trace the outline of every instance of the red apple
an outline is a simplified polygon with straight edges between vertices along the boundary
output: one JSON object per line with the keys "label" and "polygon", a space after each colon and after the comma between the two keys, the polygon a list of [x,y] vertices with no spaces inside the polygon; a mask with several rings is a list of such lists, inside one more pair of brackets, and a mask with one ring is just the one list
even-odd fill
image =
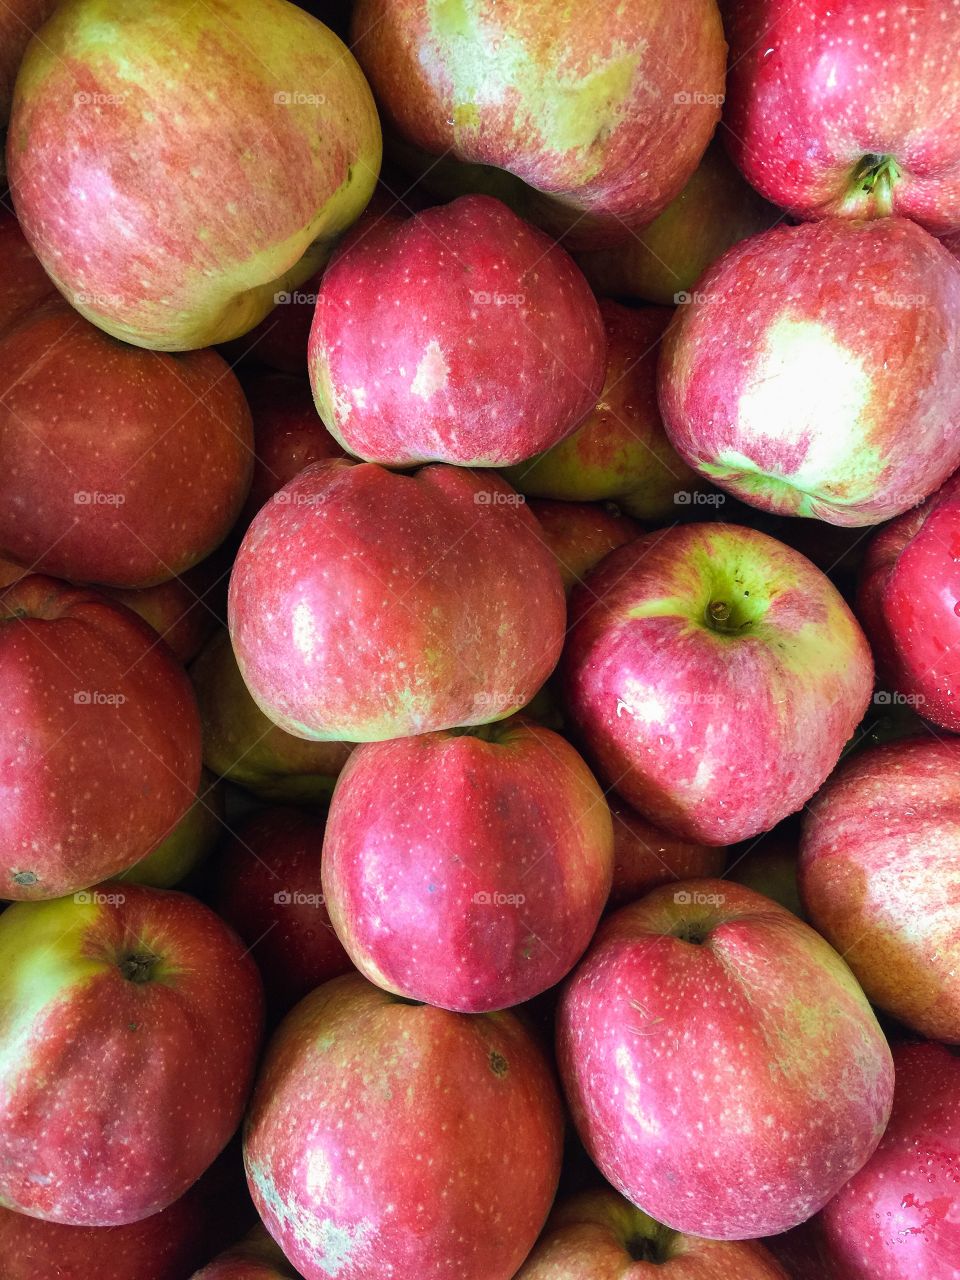
{"label": "red apple", "polygon": [[663,308],[630,309],[605,299],[599,304],[607,335],[607,374],[599,399],[573,433],[543,453],[509,469],[506,477],[522,492],[531,495],[570,501],[614,500],[630,515],[650,521],[675,516],[678,495],[696,488],[698,478],[676,454],[665,435],[658,407],[656,374],[660,343],[671,313]]}
{"label": "red apple", "polygon": [[372,982],[403,997],[462,1012],[489,1012],[529,1000],[559,982],[587,949],[610,891],[613,865],[613,832],[608,806],[595,779],[573,747],[553,731],[518,719],[466,732],[458,730],[364,745],[355,750],[334,790],[324,842],[323,887],[333,926],[355,964]]}
{"label": "red apple", "polygon": [[783,218],[781,213],[754,192],[727,157],[722,145],[716,139],[707,149],[699,165],[682,191],[653,222],[619,245],[580,253],[576,259],[596,293],[617,298],[634,298],[667,305],[676,305],[684,292],[692,292],[702,273],[727,249],[748,236],[770,228]]}
{"label": "red apple", "polygon": [[921,501],[960,465],[960,263],[932,236],[903,218],[866,223],[834,220],[772,230],[736,245],[707,271],[689,304],[681,307],[664,343],[660,366],[660,403],[667,432],[680,455],[706,478],[764,511],[812,516],[840,525],[867,525],[890,519]]}
{"label": "red apple", "polygon": [[613,884],[607,907],[613,908],[635,900],[659,885],[688,879],[720,876],[726,863],[727,850],[679,838],[661,830],[622,803],[611,805],[614,839],[614,861]]}
{"label": "red apple", "polygon": [[239,1124],[253,1076],[263,1016],[260,976],[240,941],[212,911],[188,895],[108,882],[80,894],[50,902],[16,903],[0,916],[0,1000],[0,1196],[5,1206],[30,1215],[76,1226],[105,1226],[136,1222],[173,1204],[214,1160]]}
{"label": "red apple", "polygon": [[609,1189],[585,1192],[558,1203],[540,1240],[514,1280],[654,1280],[654,1276],[667,1280],[788,1280],[787,1275],[765,1248],[755,1241],[713,1241],[686,1235],[667,1229]]}
{"label": "red apple", "polygon": [[957,1180],[960,1167],[960,1059],[939,1044],[913,1043],[894,1046],[896,1085],[891,1121],[875,1154],[824,1209],[818,1221],[827,1250],[832,1257],[835,1280],[902,1280],[915,1277],[925,1280],[954,1280],[960,1260],[960,1217],[957,1212]]}
{"label": "red apple", "polygon": [[[40,304],[57,296],[56,287],[46,273],[24,237],[16,217],[11,211],[4,209],[0,211],[0,259],[5,267],[0,281],[0,335],[15,324]],[[9,45],[4,41],[3,27],[13,19],[14,7],[6,3],[0,9],[0,62]],[[2,112],[2,70],[0,70],[0,112]],[[37,0],[25,0],[29,5]],[[47,4],[49,0],[41,0],[41,4]]]}
{"label": "red apple", "polygon": [[638,536],[643,530],[634,520],[621,514],[613,504],[578,503],[544,500],[532,500],[527,504],[540,525],[543,539],[554,555],[567,593],[598,563],[611,551]]}
{"label": "red apple", "polygon": [[652,533],[611,553],[573,594],[563,675],[567,710],[598,773],[641,815],[671,834],[696,843],[724,845],[761,833],[801,806],[827,777],[867,706],[872,688],[872,663],[867,643],[850,611],[828,579],[800,554],[753,529],[707,523],[683,525]]}
{"label": "red apple", "polygon": [[512,1013],[468,1016],[399,1000],[354,975],[345,975],[312,992],[284,1021],[268,1049],[246,1124],[245,1159],[251,1193],[266,1226],[305,1280],[366,1280],[375,1273],[402,1280],[510,1280],[533,1245],[550,1208],[559,1176],[563,1125],[562,1108],[548,1063],[531,1033]]}
{"label": "red apple", "polygon": [[102,588],[103,594],[132,610],[147,622],[163,639],[180,662],[187,664],[197,655],[216,627],[218,619],[218,593],[228,573],[219,555],[214,555],[177,577],[151,587],[137,589]]}
{"label": "red apple", "polygon": [[192,1280],[299,1280],[298,1275],[286,1260],[282,1252],[269,1236],[261,1225],[253,1229],[240,1243],[222,1253],[194,1276]]}
{"label": "red apple", "polygon": [[75,891],[130,867],[164,839],[194,801],[200,774],[200,730],[195,701],[185,674],[151,629],[135,615],[91,591],[33,575],[7,588],[0,597],[0,700],[5,710],[0,738],[0,892],[9,899],[52,898]]}
{"label": "red apple", "polygon": [[839,6],[829,0],[808,0],[800,7],[792,0],[726,0],[725,17],[730,46],[730,77],[724,136],[732,155],[749,180],[769,199],[803,218],[820,218],[834,214],[865,219],[891,213],[903,214],[937,232],[960,228],[960,92],[950,51],[960,42],[960,9],[949,2],[890,7],[877,0],[858,0]]}
{"label": "red apple", "polygon": [[253,435],[249,411],[239,385],[221,357],[207,350],[174,357],[124,346],[81,319],[61,301],[36,310],[0,339],[0,468],[7,476],[6,499],[0,511],[0,545],[5,555],[41,571],[77,580],[143,588],[173,577],[200,561],[223,540],[237,517],[251,483]]}
{"label": "red apple", "polygon": [[812,924],[843,953],[871,1001],[924,1037],[960,1044],[960,739],[928,737],[898,741],[860,751],[843,765],[813,800],[804,824],[799,872],[801,898]]}
{"label": "red apple", "polygon": [[321,881],[321,854],[324,831],[324,817],[297,809],[273,807],[257,812],[239,824],[219,856],[210,900],[218,912],[248,945],[264,979],[269,1011],[282,1015],[315,987],[353,968],[330,922]]}
{"label": "red apple", "polygon": [[388,218],[352,236],[323,276],[309,346],[310,377],[320,416],[345,448],[363,459],[399,468],[434,461],[473,466],[504,466],[528,458],[565,438],[594,405],[604,383],[605,337],[599,308],[581,272],[561,248],[491,197],[475,195],[420,213],[405,221]]}
{"label": "red apple", "polygon": [[501,478],[442,465],[427,466],[412,476],[392,474],[375,465],[335,460],[311,465],[282,490],[255,518],[238,552],[230,584],[229,625],[238,665],[255,702],[280,727],[300,737],[352,741],[379,740],[505,718],[527,703],[555,666],[562,644],[566,605],[559,571],[522,499]]}
{"label": "red apple", "polygon": [[275,372],[256,371],[241,378],[253,419],[255,455],[251,488],[241,516],[241,522],[245,527],[269,499],[312,462],[344,455],[344,451],[330,434],[317,414],[307,380]]}
{"label": "red apple", "polygon": [[347,48],[326,26],[286,0],[219,0],[214,9],[182,0],[131,6],[124,0],[63,0],[24,57],[14,96],[7,153],[11,190],[27,238],[64,295],[85,316],[113,335],[141,346],[170,351],[204,347],[246,333],[272,309],[275,293],[298,286],[321,265],[332,241],[361,213],[376,183],[381,151],[379,123],[370,90]]}
{"label": "red apple", "polygon": [[451,155],[462,161],[506,169],[548,196],[538,211],[552,230],[566,229],[576,241],[589,243],[599,235],[620,240],[655,217],[678,194],[698,164],[718,120],[723,99],[725,43],[714,0],[682,0],[666,9],[631,0],[604,11],[602,22],[592,8],[557,5],[548,0],[506,0],[494,6],[435,9],[427,0],[359,0],[352,16],[353,47],[381,105],[386,123],[406,141],[436,156]]}
{"label": "red apple", "polygon": [[238,668],[227,631],[222,630],[215,635],[192,666],[190,674],[196,692],[202,725],[203,757],[207,769],[265,800],[289,803],[323,803],[328,800],[336,778],[352,750],[351,744],[337,741],[307,741],[284,731],[267,718],[252,699]]}
{"label": "red apple", "polygon": [[813,1215],[865,1163],[879,1141],[890,1113],[894,1072],[889,1049],[865,997],[842,959],[815,931],[778,905],[741,885],[706,879],[663,886],[608,918],[564,991],[557,1017],[558,1055],[565,1090],[580,1137],[605,1177],[656,1220],[684,1233],[720,1239],[742,1239],[781,1232]]}
{"label": "red apple", "polygon": [[960,729],[960,484],[958,472],[922,505],[880,529],[871,541],[863,568],[857,600],[858,611],[877,656],[882,678],[891,680],[892,688],[883,691],[887,705],[897,702],[916,709],[924,718],[955,733]]}

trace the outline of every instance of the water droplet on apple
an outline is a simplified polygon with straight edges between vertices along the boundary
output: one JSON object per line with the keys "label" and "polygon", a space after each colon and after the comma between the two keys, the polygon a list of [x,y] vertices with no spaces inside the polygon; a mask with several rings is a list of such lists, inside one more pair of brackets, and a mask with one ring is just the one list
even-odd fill
{"label": "water droplet on apple", "polygon": [[960,617],[960,600],[954,604],[954,612],[956,616]]}

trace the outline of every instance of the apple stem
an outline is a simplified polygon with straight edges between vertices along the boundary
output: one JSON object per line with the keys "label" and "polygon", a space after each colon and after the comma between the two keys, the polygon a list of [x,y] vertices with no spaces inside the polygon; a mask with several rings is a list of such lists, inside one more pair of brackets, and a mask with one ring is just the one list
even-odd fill
{"label": "apple stem", "polygon": [[149,982],[159,958],[151,953],[131,953],[120,960],[119,968],[124,978],[129,981],[139,984]]}

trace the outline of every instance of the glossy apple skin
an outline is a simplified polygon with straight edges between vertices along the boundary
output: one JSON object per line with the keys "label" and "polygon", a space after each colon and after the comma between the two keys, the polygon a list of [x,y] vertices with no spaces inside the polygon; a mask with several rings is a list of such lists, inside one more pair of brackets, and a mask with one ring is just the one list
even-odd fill
{"label": "glossy apple skin", "polygon": [[660,402],[667,434],[680,455],[707,479],[764,511],[815,517],[839,525],[869,525],[897,516],[933,492],[960,463],[960,263],[931,235],[901,217],[866,223],[836,219],[771,230],[731,248],[702,278],[690,303],[680,308],[664,342],[659,372]]}
{"label": "glossy apple skin", "polygon": [[[649,534],[610,554],[572,595],[570,627],[561,671],[565,705],[589,762],[632,808],[668,833],[700,844],[725,845],[761,833],[801,806],[827,777],[867,706],[872,690],[872,663],[867,642],[850,611],[828,579],[800,554],[753,529],[705,523],[682,525]],[[727,611],[726,622],[713,619],[713,610]]]}
{"label": "glossy apple skin", "polygon": [[216,846],[226,830],[224,787],[222,781],[204,770],[195,800],[184,816],[155,850],[116,877],[120,881],[164,889],[175,886],[204,861]]}
{"label": "glossy apple skin", "polygon": [[636,538],[643,528],[631,518],[620,513],[615,506],[592,503],[580,503],[533,499],[527,504],[540,526],[543,539],[555,557],[567,595],[576,584],[582,582],[589,571],[614,549]]}
{"label": "glossy apple skin", "polygon": [[33,575],[6,589],[0,596],[0,700],[5,709],[0,745],[0,881],[6,899],[56,898],[121,872],[155,849],[194,801],[200,776],[200,723],[189,681],[176,661],[142,620],[94,592]]}
{"label": "glossy apple skin", "polygon": [[[0,335],[41,303],[57,297],[57,290],[24,237],[15,215],[6,208],[0,211],[0,259],[4,264],[4,271],[0,283]],[[9,6],[0,9],[0,29],[11,17],[11,10]],[[0,95],[2,95],[2,72],[0,72]],[[0,30],[0,42],[4,38]]]}
{"label": "glossy apple skin", "polygon": [[666,1229],[609,1188],[582,1193],[558,1202],[540,1240],[514,1280],[654,1280],[655,1276],[665,1280],[788,1280],[787,1274],[762,1245],[755,1241],[717,1241],[688,1236]]}
{"label": "glossy apple skin", "polygon": [[286,1260],[282,1252],[262,1227],[258,1225],[240,1243],[221,1254],[195,1275],[191,1280],[298,1280],[297,1274]]}
{"label": "glossy apple skin", "polygon": [[238,665],[254,700],[275,723],[297,737],[368,742],[504,718],[527,703],[555,667],[562,645],[566,603],[558,569],[523,501],[500,477],[436,464],[411,475],[394,475],[377,466],[336,461],[312,464],[275,496],[254,520],[238,552],[230,582],[229,627]]}
{"label": "glossy apple skin", "polygon": [[400,468],[436,461],[469,466],[501,466],[517,463],[560,442],[592,408],[604,382],[606,339],[598,306],[583,275],[565,251],[499,201],[484,195],[468,195],[404,221],[388,218],[351,236],[322,279],[309,345],[310,376],[319,414],[345,449],[366,460]]}
{"label": "glossy apple skin", "polygon": [[[714,0],[685,0],[668,8],[631,0],[606,13],[602,25],[591,10],[559,7],[548,0],[514,0],[495,6],[459,6],[453,11],[418,0],[358,0],[352,19],[353,47],[381,105],[385,122],[404,140],[432,154],[506,169],[555,200],[553,223],[566,224],[571,239],[588,243],[598,235],[624,240],[631,229],[649,223],[677,195],[697,165],[717,123],[723,93],[725,42]],[[683,50],[683,84],[675,71],[679,48]]]}
{"label": "glossy apple skin", "polygon": [[818,934],[768,898],[727,881],[705,879],[663,886],[608,918],[564,990],[558,1011],[557,1051],[565,1091],[581,1140],[605,1177],[656,1220],[685,1233],[719,1239],[748,1239],[789,1229],[821,1208],[874,1151],[888,1119],[893,1091],[893,1067],[889,1049],[865,997],[844,962]]}
{"label": "glossy apple skin", "polygon": [[[246,1124],[245,1159],[251,1194],[268,1230],[305,1280],[326,1280],[334,1266],[338,1280],[365,1280],[373,1271],[391,1269],[392,1280],[510,1280],[535,1241],[554,1199],[560,1167],[564,1115],[552,1073],[531,1032],[511,1013],[469,1016],[402,1002],[355,975],[345,975],[312,992],[284,1021],[268,1048]],[[366,1176],[355,1177],[359,1160]]]}
{"label": "glossy apple skin", "polygon": [[746,237],[768,229],[780,220],[783,214],[758,196],[727,157],[723,145],[714,140],[682,191],[652,223],[618,245],[579,253],[575,258],[597,294],[615,298],[631,298],[671,306],[676,303],[678,294],[692,291],[701,275],[723,252]]}
{"label": "glossy apple skin", "polygon": [[253,433],[249,410],[237,380],[219,355],[209,351],[167,356],[122,345],[76,315],[61,299],[31,313],[0,340],[0,468],[8,477],[6,499],[0,511],[0,546],[4,554],[39,571],[75,580],[124,587],[146,587],[181,574],[210,553],[229,532],[246,497],[252,472]]}
{"label": "glossy apple skin", "polygon": [[861,751],[844,764],[811,803],[803,828],[799,874],[801,897],[811,923],[843,953],[871,1001],[920,1034],[946,1043],[960,1042],[960,739],[927,737],[899,741]]}
{"label": "glossy apple skin", "polygon": [[105,1226],[136,1222],[173,1204],[215,1159],[239,1124],[253,1077],[262,1025],[262,984],[240,940],[209,908],[184,894],[106,882],[85,894],[43,903],[16,903],[0,916],[0,955],[4,977],[0,990],[0,1196],[6,1206],[36,1217],[78,1226]]}
{"label": "glossy apple skin", "polygon": [[960,656],[955,656],[960,638],[960,474],[956,474],[922,505],[881,528],[872,538],[862,570],[857,604],[860,617],[891,686],[926,719],[952,732],[960,732]]}
{"label": "glossy apple skin", "polygon": [[335,781],[349,756],[353,744],[336,741],[309,741],[289,734],[269,720],[253,700],[238,669],[227,631],[218,631],[194,663],[190,673],[197,698],[202,727],[204,764],[210,771],[268,801],[305,804],[327,803]]}
{"label": "glossy apple skin", "polygon": [[607,907],[612,909],[638,899],[657,886],[683,880],[720,876],[726,863],[727,850],[679,838],[659,829],[624,804],[615,802],[611,806],[614,837],[614,863],[613,884]]}
{"label": "glossy apple skin", "polygon": [[836,1280],[899,1280],[903,1277],[922,1277],[926,1280],[953,1280],[960,1255],[960,1224],[956,1214],[957,1171],[960,1166],[960,1059],[940,1044],[906,1043],[893,1047],[896,1082],[892,1118],[878,1149],[863,1168],[824,1209],[818,1222],[827,1248],[833,1258]]}
{"label": "glossy apple skin", "polygon": [[245,528],[265,503],[310,463],[330,458],[345,456],[342,448],[327,430],[317,413],[307,379],[270,371],[258,370],[241,377],[241,381],[253,417],[255,454],[251,487],[241,517],[241,523]]}
{"label": "glossy apple skin", "polygon": [[652,521],[676,515],[675,493],[695,488],[699,479],[678,456],[665,436],[657,402],[657,366],[660,342],[672,313],[664,308],[630,309],[606,299],[599,303],[607,338],[607,363],[605,380],[597,402],[581,421],[574,432],[542,454],[509,469],[507,479],[527,495],[572,501],[613,500],[631,516]]}
{"label": "glossy apple skin", "polygon": [[[776,204],[805,219],[839,215],[855,218],[902,214],[938,233],[960,227],[960,93],[952,51],[960,40],[960,9],[951,3],[924,3],[908,8],[887,7],[868,0],[838,6],[827,0],[812,0],[799,8],[789,0],[726,1],[722,7],[731,51],[724,138],[732,156],[754,186]],[[862,162],[890,157],[897,167],[892,181],[865,182],[860,173]]]}
{"label": "glossy apple skin", "polygon": [[[275,293],[298,285],[320,267],[333,239],[358,217],[375,186],[381,151],[379,124],[370,89],[344,44],[321,23],[285,0],[222,0],[201,9],[184,0],[130,7],[122,0],[64,0],[25,56],[14,95],[7,153],[11,190],[26,236],[62,292],[81,313],[119,339],[160,350],[190,350],[228,340],[251,329],[273,307]],[[212,95],[195,91],[198,83],[210,86]]]}
{"label": "glossy apple skin", "polygon": [[216,910],[247,943],[264,979],[269,1013],[279,1017],[317,986],[352,969],[352,964],[333,928],[324,900],[321,878],[321,855],[325,825],[323,816],[293,808],[271,807],[255,813],[239,824],[219,855],[214,876],[211,900]]}
{"label": "glossy apple skin", "polygon": [[609,809],[598,784],[575,749],[553,731],[518,719],[465,734],[456,731],[363,745],[354,752],[334,790],[324,841],[323,886],[333,925],[358,969],[379,986],[407,998],[466,1013],[488,1012],[525,1002],[561,981],[587,948],[610,892],[613,866],[613,832]]}

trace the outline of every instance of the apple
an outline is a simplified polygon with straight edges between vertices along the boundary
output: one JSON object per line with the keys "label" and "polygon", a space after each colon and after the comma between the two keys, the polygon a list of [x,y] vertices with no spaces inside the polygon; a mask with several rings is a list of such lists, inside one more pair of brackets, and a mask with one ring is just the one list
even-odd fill
{"label": "apple", "polygon": [[298,1276],[287,1261],[279,1247],[274,1243],[262,1226],[256,1226],[240,1242],[217,1257],[201,1270],[195,1273],[193,1280],[298,1280]]}
{"label": "apple", "polygon": [[728,158],[721,143],[713,141],[682,191],[651,224],[645,227],[619,245],[581,252],[575,258],[596,293],[616,298],[634,298],[665,305],[675,305],[685,293],[691,293],[701,275],[722,253],[744,238],[775,226],[783,214],[756,194]]}
{"label": "apple", "polygon": [[699,477],[676,455],[664,432],[657,401],[657,366],[660,342],[672,313],[664,308],[629,309],[606,299],[599,304],[607,336],[607,375],[598,400],[572,433],[545,452],[509,469],[507,479],[526,495],[573,501],[613,500],[629,514],[648,521],[674,517],[678,494],[696,489]]}
{"label": "apple", "polygon": [[811,923],[842,952],[872,1002],[914,1030],[931,1039],[960,1044],[960,744],[959,739],[925,737],[897,741],[864,750],[848,759],[811,803],[803,828],[799,869],[800,894]]}
{"label": "apple", "polygon": [[6,499],[0,511],[0,547],[4,554],[37,570],[67,578],[125,587],[144,587],[170,579],[200,561],[223,540],[238,516],[251,482],[253,436],[250,414],[238,382],[220,356],[208,351],[173,356],[125,346],[84,321],[60,300],[34,311],[0,339],[0,468],[7,476]]}
{"label": "apple", "polygon": [[730,46],[730,77],[724,136],[732,156],[753,185],[776,204],[805,219],[838,215],[859,219],[899,213],[937,232],[960,228],[960,131],[955,124],[960,95],[946,51],[960,42],[960,10],[950,3],[891,8],[875,0],[859,0],[841,7],[828,0],[811,0],[799,7],[791,0],[727,1],[724,13]]}
{"label": "apple", "polygon": [[841,1190],[820,1214],[820,1228],[838,1280],[900,1280],[905,1277],[922,1277],[926,1280],[952,1280],[960,1258],[960,1221],[957,1214],[957,1169],[960,1164],[960,1059],[938,1043],[909,1043],[894,1046],[896,1085],[891,1120],[878,1149],[864,1167]]}
{"label": "apple", "polygon": [[609,809],[597,783],[576,750],[552,730],[517,719],[465,731],[457,730],[362,745],[354,752],[334,790],[324,840],[323,889],[334,928],[358,970],[380,987],[406,998],[465,1013],[490,1012],[527,1001],[561,981],[587,948],[610,892],[613,866],[613,832]]}
{"label": "apple", "polygon": [[689,304],[681,307],[664,341],[659,370],[661,409],[667,433],[678,453],[704,477],[764,511],[816,517],[838,525],[872,525],[901,514],[931,493],[960,465],[960,263],[930,234],[902,217],[867,223],[837,219],[771,230],[735,245],[706,272]]}
{"label": "apple", "polygon": [[580,1193],[558,1203],[538,1244],[517,1274],[515,1280],[628,1280],[651,1280],[658,1276],[665,1280],[788,1280],[787,1274],[762,1245],[754,1241],[721,1241],[701,1239],[666,1228],[608,1188]]}
{"label": "apple", "polygon": [[121,872],[152,851],[186,812],[197,793],[201,759],[200,724],[187,676],[145,622],[92,591],[39,576],[29,576],[0,593],[0,700],[5,710],[0,738],[0,797],[0,894],[13,899],[56,898]]}
{"label": "apple", "polygon": [[14,95],[6,161],[14,203],[26,236],[59,289],[82,314],[114,336],[143,347],[174,351],[210,346],[247,332],[271,310],[276,292],[295,288],[322,266],[331,244],[361,213],[376,184],[381,150],[379,123],[369,87],[344,43],[320,22],[286,0],[219,0],[214,9],[182,0],[149,0],[132,8],[123,0],[63,0],[24,56]]}
{"label": "apple", "polygon": [[[27,242],[13,213],[6,209],[0,209],[0,259],[4,264],[4,271],[0,283],[0,335],[42,303],[58,296],[56,288]],[[0,7],[0,62],[9,45],[4,39],[3,29],[13,18],[13,8],[8,4]],[[0,70],[0,112],[2,112],[3,74]],[[33,4],[37,0],[26,0]]]}
{"label": "apple", "polygon": [[254,701],[277,725],[298,737],[368,742],[505,718],[528,702],[556,665],[562,645],[565,616],[564,591],[557,566],[522,498],[500,477],[436,464],[409,475],[395,475],[375,465],[336,460],[312,464],[277,494],[252,522],[237,555],[230,583],[228,618],[237,663]]}
{"label": "apple", "polygon": [[240,376],[253,419],[255,453],[252,484],[241,517],[241,524],[245,527],[267,501],[310,463],[344,455],[343,449],[327,430],[316,412],[308,380],[272,371],[257,371]]}
{"label": "apple", "polygon": [[721,876],[726,862],[727,850],[679,838],[659,829],[624,804],[614,802],[611,806],[614,840],[614,860],[613,883],[607,906],[613,908],[635,900],[659,885],[688,879]]}
{"label": "apple", "polygon": [[960,636],[960,570],[960,476],[958,472],[924,503],[881,528],[871,540],[862,570],[857,603],[858,613],[875,651],[882,678],[891,680],[892,688],[884,691],[887,705],[897,702],[917,710],[925,719],[953,732],[960,732],[960,654],[954,655]]}
{"label": "apple", "polygon": [[547,1059],[530,1031],[511,1013],[469,1016],[402,1001],[350,973],[315,990],[287,1016],[268,1047],[246,1123],[244,1153],[250,1192],[267,1228],[304,1280],[365,1280],[375,1273],[401,1280],[510,1280],[534,1243],[551,1206],[559,1177],[563,1130],[562,1107]]}
{"label": "apple", "polygon": [[651,533],[611,553],[574,592],[562,670],[565,704],[588,758],[604,781],[645,818],[672,835],[700,844],[727,845],[763,832],[803,805],[827,777],[868,705],[874,679],[870,651],[856,620],[829,580],[799,553],[758,531],[735,526],[691,523]]}
{"label": "apple", "polygon": [[321,280],[325,269],[325,264],[295,288],[279,290],[274,294],[272,308],[257,325],[246,333],[222,346],[221,350],[231,364],[241,362],[302,378],[307,377],[307,345]]}
{"label": "apple", "polygon": [[557,6],[549,0],[505,0],[494,7],[436,8],[425,0],[359,0],[352,15],[352,46],[376,93],[386,124],[405,141],[435,156],[451,155],[461,161],[506,169],[547,196],[539,211],[552,233],[564,229],[572,242],[589,243],[599,238],[626,239],[630,231],[651,222],[680,191],[698,164],[718,120],[723,99],[725,43],[715,0],[684,0],[667,8],[652,7],[644,0],[628,0],[605,13],[603,23],[589,7]]}
{"label": "apple", "polygon": [[108,882],[73,897],[46,902],[15,903],[0,916],[0,1000],[0,1199],[8,1209],[73,1226],[108,1226],[134,1222],[167,1208],[210,1166],[239,1124],[252,1082],[262,1025],[262,988],[255,965],[234,933],[207,907],[185,894]]}
{"label": "apple", "polygon": [[165,642],[181,664],[188,664],[200,651],[216,627],[219,589],[227,574],[220,556],[215,554],[181,575],[150,587],[136,589],[104,587],[99,588],[105,596],[127,607],[144,619]]}
{"label": "apple", "polygon": [[190,673],[197,698],[202,726],[204,764],[209,770],[265,800],[307,804],[328,801],[332,788],[352,749],[348,743],[336,741],[306,741],[279,728],[258,708],[243,682],[226,629],[218,631],[192,665]]}
{"label": "apple", "polygon": [[605,337],[600,310],[581,272],[564,250],[492,197],[471,194],[403,221],[389,217],[349,238],[323,276],[308,348],[310,377],[319,414],[344,449],[366,460],[400,468],[437,461],[472,466],[504,466],[530,457],[565,438],[594,405],[604,383]]}
{"label": "apple", "polygon": [[325,826],[323,816],[291,808],[271,807],[252,814],[240,823],[218,857],[211,893],[212,905],[248,945],[264,979],[269,1013],[283,1014],[315,987],[353,968],[330,921],[321,882],[321,854]]}
{"label": "apple", "polygon": [[581,1140],[606,1179],[655,1220],[683,1233],[718,1239],[744,1239],[781,1232],[812,1216],[868,1160],[884,1132],[892,1103],[893,1069],[890,1051],[864,995],[843,960],[813,929],[761,894],[724,880],[705,879],[664,886],[608,917],[563,992],[557,1016],[557,1052],[564,1088]]}
{"label": "apple", "polygon": [[581,582],[589,571],[612,550],[637,537],[642,531],[641,527],[612,504],[577,503],[545,500],[531,500],[527,505],[538,521],[544,542],[554,554],[565,590],[568,594],[577,583]]}
{"label": "apple", "polygon": [[187,812],[153,851],[115,878],[126,882],[160,888],[170,888],[182,881],[205,860],[217,844],[225,830],[225,799],[223,781],[203,770],[196,798]]}

